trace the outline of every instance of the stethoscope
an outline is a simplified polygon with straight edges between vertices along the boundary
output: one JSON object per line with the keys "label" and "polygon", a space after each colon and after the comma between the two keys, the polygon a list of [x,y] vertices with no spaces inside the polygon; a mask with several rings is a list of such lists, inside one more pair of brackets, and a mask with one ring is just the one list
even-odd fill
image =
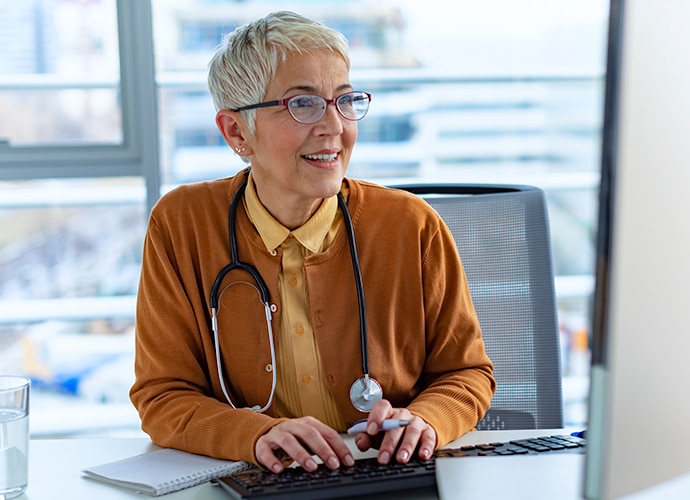
{"label": "stethoscope", "polygon": [[[227,274],[234,270],[245,270],[253,279],[257,286],[245,281],[233,283],[222,291],[236,284],[248,284],[256,289],[265,310],[271,359],[270,370],[272,374],[272,385],[267,403],[262,408],[258,405],[248,408],[261,414],[272,405],[275,393],[277,380],[275,346],[271,322],[272,318],[268,287],[261,275],[255,267],[239,260],[235,227],[237,207],[244,194],[248,181],[246,176],[245,179],[234,195],[229,209],[228,226],[230,253],[230,263],[223,267],[217,276],[211,289],[210,298],[216,365],[223,394],[230,405],[237,409],[227,390],[223,375],[217,317],[219,309],[219,293],[222,282]],[[369,373],[368,346],[368,336],[366,320],[366,311],[360,265],[357,252],[352,221],[347,205],[341,193],[337,193],[338,204],[343,214],[350,250],[355,279],[359,310],[362,370],[363,376],[354,381],[350,389],[350,398],[354,407],[363,412],[370,412],[375,402],[383,398],[382,386]]]}

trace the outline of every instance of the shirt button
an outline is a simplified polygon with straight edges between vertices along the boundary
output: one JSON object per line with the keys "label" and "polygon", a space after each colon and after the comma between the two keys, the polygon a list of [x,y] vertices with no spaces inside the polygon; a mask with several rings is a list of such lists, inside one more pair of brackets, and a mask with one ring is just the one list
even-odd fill
{"label": "shirt button", "polygon": [[295,277],[291,277],[288,282],[290,286],[294,286],[293,287],[297,285],[297,278]]}
{"label": "shirt button", "polygon": [[307,384],[311,382],[311,378],[310,375],[305,375],[302,377],[302,381]]}
{"label": "shirt button", "polygon": [[277,305],[275,304],[271,304],[270,307],[271,312],[275,313],[277,310]]}
{"label": "shirt button", "polygon": [[270,255],[272,256],[276,256],[278,252],[276,251],[278,250],[274,249],[270,251]]}
{"label": "shirt button", "polygon": [[265,371],[270,373],[271,372],[273,371],[273,367],[272,364],[267,364],[265,367]]}
{"label": "shirt button", "polygon": [[300,326],[296,328],[296,334],[300,336],[304,335],[305,332],[303,327],[301,326]]}

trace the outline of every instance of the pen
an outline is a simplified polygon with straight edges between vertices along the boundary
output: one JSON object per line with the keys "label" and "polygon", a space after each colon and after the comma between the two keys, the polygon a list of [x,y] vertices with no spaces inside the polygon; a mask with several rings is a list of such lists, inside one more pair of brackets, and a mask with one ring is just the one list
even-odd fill
{"label": "pen", "polygon": [[[380,431],[385,431],[402,427],[409,425],[410,421],[406,420],[394,419],[386,419],[382,424]],[[360,420],[347,430],[347,433],[351,435],[366,431],[367,420]]]}

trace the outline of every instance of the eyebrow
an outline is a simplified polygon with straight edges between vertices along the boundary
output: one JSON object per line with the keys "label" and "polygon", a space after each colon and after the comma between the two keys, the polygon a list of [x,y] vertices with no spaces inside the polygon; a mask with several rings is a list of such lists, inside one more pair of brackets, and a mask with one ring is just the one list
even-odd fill
{"label": "eyebrow", "polygon": [[[317,93],[317,89],[315,87],[308,85],[298,85],[289,88],[283,93],[285,94],[289,93],[293,91],[297,91],[313,93]],[[336,89],[336,92],[351,90],[353,89],[352,83],[340,84]]]}

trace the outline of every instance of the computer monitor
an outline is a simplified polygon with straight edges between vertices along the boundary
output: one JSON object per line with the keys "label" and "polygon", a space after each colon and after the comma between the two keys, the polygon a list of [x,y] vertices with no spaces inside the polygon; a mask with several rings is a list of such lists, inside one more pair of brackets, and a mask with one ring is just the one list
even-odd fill
{"label": "computer monitor", "polygon": [[690,442],[690,38],[690,0],[611,0],[609,44],[605,97],[602,167],[594,304],[591,384],[585,488],[586,498],[614,498],[640,490],[690,471],[687,446]]}

